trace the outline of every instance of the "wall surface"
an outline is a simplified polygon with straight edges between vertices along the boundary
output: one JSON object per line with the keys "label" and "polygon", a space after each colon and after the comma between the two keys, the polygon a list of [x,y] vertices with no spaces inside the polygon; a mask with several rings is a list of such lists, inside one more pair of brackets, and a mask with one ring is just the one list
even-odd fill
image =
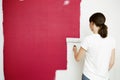
{"label": "wall surface", "polygon": [[66,45],[66,37],[79,37],[79,27],[80,5],[80,0],[73,0],[68,4],[69,3],[64,3],[65,0],[3,0],[3,20],[4,44],[4,66],[5,80],[53,80],[55,76],[55,71],[58,69],[66,69],[66,62],[67,64],[66,58],[66,54],[67,50]]}
{"label": "wall surface", "polygon": [[2,26],[3,19],[2,6],[2,0],[0,0],[0,80],[4,80],[3,67],[3,45],[4,41],[3,38],[3,24]]}
{"label": "wall surface", "polygon": [[[113,68],[110,72],[110,80],[119,80],[120,78],[120,50],[120,39],[119,35],[120,33],[119,29],[120,30],[119,24],[120,14],[119,16],[120,12],[120,8],[119,10],[120,5],[120,1],[118,0],[113,0],[115,1],[111,0],[82,0],[81,3],[81,9],[80,24],[81,28],[80,26],[80,41],[81,41],[87,36],[91,34],[91,32],[89,28],[89,18],[92,14],[96,12],[100,12],[104,13],[107,19],[106,24],[108,27],[109,31],[109,35],[115,38],[116,42],[116,59],[115,64]],[[73,52],[72,51],[73,44],[77,44],[75,43],[73,43],[79,41],[75,38],[71,38],[72,43],[71,41],[67,47],[68,47],[67,57],[68,55],[67,59],[68,61],[67,65],[67,69],[65,70],[57,70],[56,73],[56,80],[72,80],[76,79],[77,80],[82,80],[80,79],[82,71],[81,68],[82,70],[82,63],[84,62],[80,63],[79,62],[80,66],[77,63],[76,66],[73,58],[74,57],[68,57],[71,56]],[[69,68],[70,68],[73,67],[73,68],[70,72]],[[74,68],[77,68],[77,70],[79,71],[74,72],[76,69]],[[80,45],[81,44],[78,44],[78,48]],[[76,67],[78,66],[79,66],[78,68]],[[73,69],[74,71],[72,71]],[[79,73],[77,72],[81,72]],[[76,75],[74,75],[75,73]],[[70,64],[72,65],[69,65]],[[79,74],[79,77],[78,75]]]}
{"label": "wall surface", "polygon": [[[89,16],[95,12],[101,11],[100,12],[103,12],[107,18],[107,21],[106,24],[108,25],[109,28],[109,34],[112,35],[116,40],[117,44],[116,44],[116,62],[115,62],[115,65],[111,71],[111,76],[110,77],[111,80],[119,80],[120,79],[120,69],[119,68],[120,68],[120,64],[119,63],[120,63],[120,49],[119,48],[120,48],[120,42],[119,41],[120,41],[120,37],[119,37],[120,31],[119,30],[120,30],[120,27],[119,27],[119,19],[120,19],[119,13],[120,14],[120,10],[119,7],[120,7],[120,1],[119,0],[82,0],[82,2],[81,2],[81,16],[80,16],[81,18],[80,18],[80,25],[81,25],[81,28],[80,28],[80,35],[81,37],[80,37],[80,40],[83,40],[85,37],[86,36],[88,35],[91,34],[90,30],[89,30],[89,22],[88,22]],[[3,26],[2,26],[2,0],[0,0],[0,80],[4,80],[4,76],[3,76]],[[63,77],[59,78],[59,80],[66,80],[65,77],[67,78],[70,78],[65,76],[65,75],[64,78]],[[21,9],[23,9],[24,7],[23,7],[23,3],[20,3],[19,8],[20,8],[20,6],[22,6],[22,8]],[[25,16],[20,13],[17,14],[21,14],[22,16]],[[65,57],[64,57],[64,60],[62,62],[67,60],[65,60]],[[70,60],[73,60],[73,58],[70,58]],[[66,65],[64,64],[64,69]],[[69,14],[69,11],[66,13]],[[24,0],[20,0],[20,1],[24,1]],[[72,45],[68,47],[72,47]],[[68,4],[68,2],[65,3]],[[11,5],[11,6],[14,6],[14,5]],[[61,69],[58,69],[57,71]],[[25,0],[26,2],[27,0]],[[68,74],[70,74],[69,72]],[[31,1],[31,0],[28,0]],[[61,68],[61,65],[60,68]],[[42,74],[43,75],[44,73]],[[72,76],[75,77],[75,76]],[[19,0],[18,1],[19,2]],[[31,8],[31,9],[33,9]],[[14,71],[12,70],[12,71]],[[65,72],[67,72],[65,71]],[[62,75],[60,74],[60,75]],[[35,1],[35,0],[34,0]],[[42,0],[41,1],[42,1]],[[11,4],[11,3],[10,4]],[[33,3],[34,4],[34,3]],[[21,4],[22,4],[22,5]],[[56,5],[57,6],[57,5]],[[13,8],[14,8],[14,7]],[[27,9],[26,9],[27,10]],[[64,40],[65,41],[65,40]],[[28,64],[29,65],[29,64]],[[79,70],[79,69],[78,69]],[[62,70],[63,71],[63,70]],[[63,73],[64,74],[64,73]],[[76,73],[75,73],[76,74]],[[49,79],[50,79],[50,78]],[[18,79],[17,80],[18,80]]]}

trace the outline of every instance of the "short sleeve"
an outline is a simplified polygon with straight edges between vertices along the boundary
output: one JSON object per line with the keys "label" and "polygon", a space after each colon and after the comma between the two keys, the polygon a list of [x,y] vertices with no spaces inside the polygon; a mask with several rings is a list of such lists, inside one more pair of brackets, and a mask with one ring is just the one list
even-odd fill
{"label": "short sleeve", "polygon": [[88,37],[84,39],[81,43],[81,47],[85,49],[86,50],[88,50],[88,45],[89,47],[88,40],[89,42]]}

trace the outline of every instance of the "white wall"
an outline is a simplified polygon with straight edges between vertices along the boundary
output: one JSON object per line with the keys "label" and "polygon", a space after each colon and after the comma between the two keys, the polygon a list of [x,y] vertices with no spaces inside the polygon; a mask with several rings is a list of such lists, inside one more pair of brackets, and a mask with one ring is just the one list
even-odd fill
{"label": "white wall", "polygon": [[2,11],[2,0],[0,0],[0,80],[4,80],[3,69],[3,26],[2,25],[3,18],[2,14],[3,16]]}

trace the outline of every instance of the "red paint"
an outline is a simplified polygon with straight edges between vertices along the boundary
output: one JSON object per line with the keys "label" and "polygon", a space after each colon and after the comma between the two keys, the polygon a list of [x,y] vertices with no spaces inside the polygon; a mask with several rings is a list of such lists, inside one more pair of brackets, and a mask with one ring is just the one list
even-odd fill
{"label": "red paint", "polygon": [[4,20],[3,24],[4,36],[4,62],[5,80],[53,80],[55,75],[55,70],[60,69],[66,69],[66,62],[67,64],[66,57],[66,37],[79,37],[79,28],[80,4],[80,0],[70,0],[70,4],[65,6],[63,5],[64,1],[65,0],[26,0],[22,1],[16,0],[3,0],[3,6]]}

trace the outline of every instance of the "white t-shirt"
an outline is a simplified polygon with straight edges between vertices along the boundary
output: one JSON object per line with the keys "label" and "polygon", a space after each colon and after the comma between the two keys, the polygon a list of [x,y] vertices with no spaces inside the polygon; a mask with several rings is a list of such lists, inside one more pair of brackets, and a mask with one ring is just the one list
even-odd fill
{"label": "white t-shirt", "polygon": [[108,75],[109,63],[111,55],[112,49],[115,48],[115,40],[111,37],[102,38],[99,34],[93,34],[89,36],[84,39],[84,41],[82,41],[81,46],[83,48],[86,50],[85,62],[84,65],[83,74],[89,78],[91,80],[108,80]]}

